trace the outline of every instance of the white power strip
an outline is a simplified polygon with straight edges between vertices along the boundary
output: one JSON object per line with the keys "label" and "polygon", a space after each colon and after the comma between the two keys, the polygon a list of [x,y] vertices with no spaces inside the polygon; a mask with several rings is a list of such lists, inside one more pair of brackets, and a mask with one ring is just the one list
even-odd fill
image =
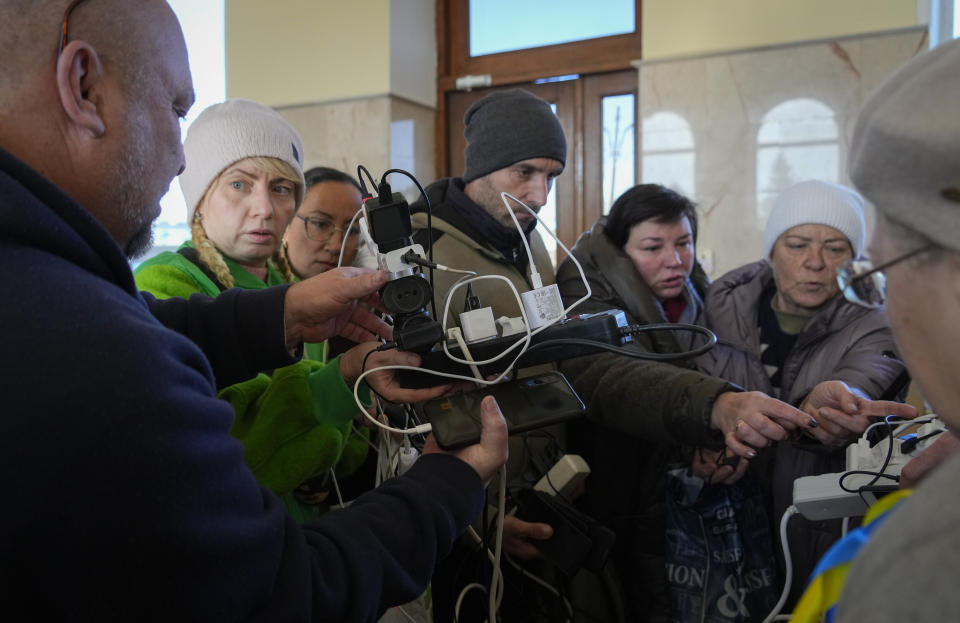
{"label": "white power strip", "polygon": [[[894,437],[893,451],[890,456],[887,472],[892,474],[891,469],[897,469],[896,473],[900,473],[897,465],[901,467],[935,441],[935,436],[919,442],[913,450],[908,453],[903,453],[901,449],[901,441],[911,436],[922,437],[938,430],[942,430],[946,427],[936,416],[926,416],[918,422],[909,421],[893,423],[892,430]],[[890,450],[888,437],[883,439],[871,448],[867,439],[862,436],[857,442],[847,447],[847,471],[858,470],[877,471],[882,467]]]}
{"label": "white power strip", "polygon": [[[846,517],[855,517],[864,515],[876,498],[869,492],[864,492],[862,496],[855,491],[871,482],[875,476],[864,474],[853,474],[844,478],[844,486],[854,491],[844,491],[839,484],[842,473],[830,473],[799,478],[794,481],[793,499],[799,513],[809,520],[816,521]],[[893,475],[899,474],[900,465],[895,470],[887,469],[885,473]],[[882,479],[876,484],[887,484],[893,482],[887,479]]]}
{"label": "white power strip", "polygon": [[[857,493],[858,488],[868,485],[876,477],[871,474],[852,474],[843,478],[843,485],[852,491],[846,491],[840,487],[840,479],[846,472],[803,477],[794,480],[793,503],[801,514],[809,520],[822,520],[849,517],[862,516],[876,499],[873,493],[868,491]],[[910,453],[905,454],[900,450],[903,439],[914,435],[920,437],[944,428],[939,419],[920,423],[898,423],[894,425],[894,440],[892,454],[890,450],[889,440],[885,438],[871,448],[868,440],[862,437],[847,448],[847,471],[879,472],[889,452],[891,454],[883,473],[892,476],[899,476],[901,470],[906,463],[935,441],[935,436],[919,442]],[[880,478],[875,485],[888,485],[895,482],[888,478]]]}

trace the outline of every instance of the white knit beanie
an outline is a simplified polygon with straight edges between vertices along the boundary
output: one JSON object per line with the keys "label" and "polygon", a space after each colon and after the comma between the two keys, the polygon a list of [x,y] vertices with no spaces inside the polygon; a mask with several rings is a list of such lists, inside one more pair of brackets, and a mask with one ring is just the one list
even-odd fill
{"label": "white knit beanie", "polygon": [[273,157],[288,163],[299,175],[296,203],[299,208],[305,184],[302,169],[303,147],[301,139],[296,130],[274,110],[261,104],[243,99],[232,99],[211,106],[204,110],[189,127],[184,143],[185,168],[179,180],[187,208],[187,224],[192,223],[196,208],[210,184],[220,173],[237,161],[252,157]]}
{"label": "white knit beanie", "polygon": [[768,219],[764,235],[764,258],[769,260],[774,244],[781,235],[795,226],[807,224],[816,224],[829,226],[843,233],[849,241],[855,258],[861,255],[866,237],[863,210],[866,201],[861,195],[851,188],[837,184],[816,180],[810,180],[795,184],[781,192],[775,200]]}

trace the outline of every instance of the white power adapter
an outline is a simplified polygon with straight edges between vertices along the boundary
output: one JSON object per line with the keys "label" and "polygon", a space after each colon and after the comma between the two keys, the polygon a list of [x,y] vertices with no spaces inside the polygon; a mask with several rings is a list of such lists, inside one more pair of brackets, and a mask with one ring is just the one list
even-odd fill
{"label": "white power adapter", "polygon": [[564,307],[558,287],[555,283],[522,293],[521,298],[532,331],[564,317]]}
{"label": "white power adapter", "polygon": [[497,336],[497,326],[494,320],[492,307],[484,307],[484,308],[467,311],[459,315],[460,325],[464,338],[467,343],[473,343],[492,338]]}
{"label": "white power adapter", "polygon": [[581,456],[573,454],[566,454],[533,486],[535,490],[552,495],[559,495],[567,499],[586,478],[591,471],[587,463]]}
{"label": "white power adapter", "polygon": [[522,317],[510,317],[502,316],[496,319],[496,323],[499,328],[501,338],[518,334],[525,333],[525,324]]}

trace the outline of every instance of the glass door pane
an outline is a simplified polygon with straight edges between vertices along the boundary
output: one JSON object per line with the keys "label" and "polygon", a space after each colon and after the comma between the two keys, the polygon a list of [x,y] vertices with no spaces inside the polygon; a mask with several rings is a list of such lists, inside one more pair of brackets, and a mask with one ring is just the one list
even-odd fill
{"label": "glass door pane", "polygon": [[633,93],[604,96],[601,103],[602,115],[602,128],[603,213],[606,214],[617,197],[635,184],[636,158],[635,122],[636,99]]}
{"label": "glass door pane", "polygon": [[540,0],[469,0],[469,22],[470,56],[473,57],[630,33],[635,31],[636,17],[634,0],[605,0],[600,11],[595,4],[576,0],[555,0],[547,4]]}

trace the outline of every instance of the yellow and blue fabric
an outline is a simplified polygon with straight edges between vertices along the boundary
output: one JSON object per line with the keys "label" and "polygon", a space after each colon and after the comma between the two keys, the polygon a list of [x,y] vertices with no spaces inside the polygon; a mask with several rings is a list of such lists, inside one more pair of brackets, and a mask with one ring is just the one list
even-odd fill
{"label": "yellow and blue fabric", "polygon": [[811,576],[811,580],[795,608],[790,620],[794,623],[832,623],[835,617],[836,607],[845,584],[847,575],[855,557],[876,531],[892,513],[900,502],[910,494],[910,489],[891,493],[878,500],[866,514],[863,525],[853,530],[829,549],[820,561]]}

